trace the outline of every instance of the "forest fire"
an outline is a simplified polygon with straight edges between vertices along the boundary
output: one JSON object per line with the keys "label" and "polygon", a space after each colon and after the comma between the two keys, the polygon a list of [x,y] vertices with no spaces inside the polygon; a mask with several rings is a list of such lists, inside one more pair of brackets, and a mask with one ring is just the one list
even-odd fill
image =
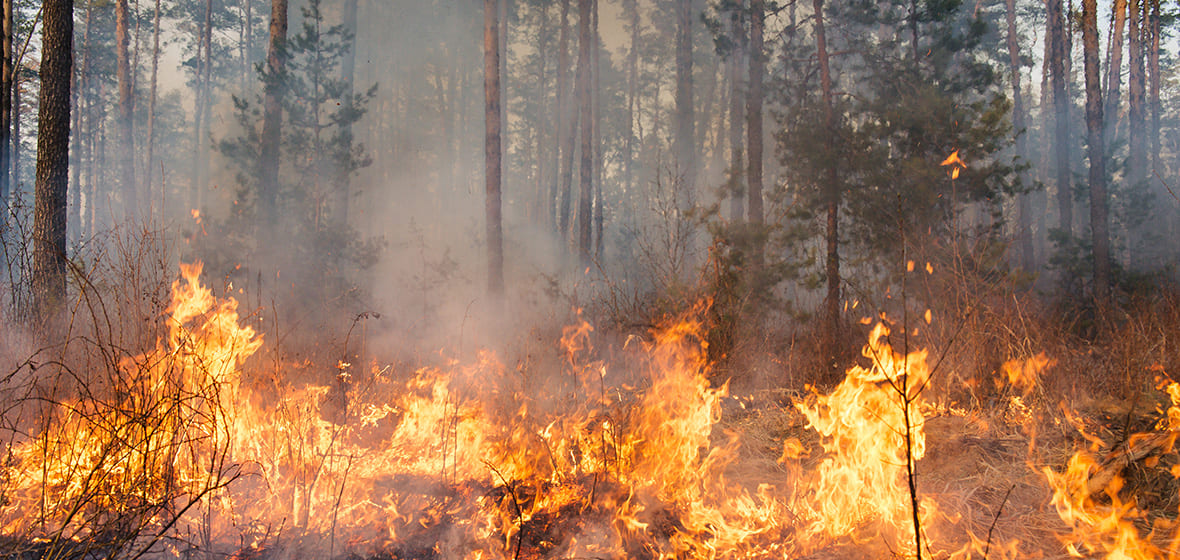
{"label": "forest fire", "polygon": [[[800,415],[801,427],[780,441],[779,467],[748,469],[742,433],[722,417],[726,408],[771,407],[771,403],[736,399],[709,380],[700,307],[656,329],[647,340],[631,339],[612,362],[592,359],[591,326],[584,322],[565,329],[557,372],[540,373],[507,367],[488,351],[470,365],[453,361],[400,376],[386,366],[351,375],[344,363],[335,386],[259,388],[248,380],[249,359],[265,342],[240,322],[234,298],[218,299],[199,282],[200,264],[184,267],[168,308],[170,332],[155,351],[121,363],[117,380],[43,407],[40,429],[12,446],[4,471],[3,532],[40,554],[72,555],[82,548],[102,556],[129,549],[180,554],[201,546],[246,558],[273,554],[418,558],[774,558],[814,555],[860,556],[884,541],[893,554],[917,556],[914,529],[922,531],[923,552],[964,558],[1026,555],[1039,547],[954,531],[960,515],[939,512],[938,493],[918,494],[916,472],[927,449],[927,417],[934,408],[923,395],[932,377],[925,350],[900,355],[889,345],[890,329],[875,326],[858,365],[829,394],[814,390],[779,413]],[[1150,467],[1173,450],[1180,384],[1166,385],[1173,400],[1158,430],[1133,436],[1103,462],[1090,450],[1076,453],[1064,471],[1042,470],[1063,525],[1055,533],[1072,555],[1112,558],[1171,557],[1174,545],[1158,544],[1175,524],[1162,516],[1146,534],[1140,528],[1145,520],[1133,501],[1120,500],[1123,467],[1146,458]],[[1004,376],[1044,366],[1043,356],[1024,366],[1006,364]]]}

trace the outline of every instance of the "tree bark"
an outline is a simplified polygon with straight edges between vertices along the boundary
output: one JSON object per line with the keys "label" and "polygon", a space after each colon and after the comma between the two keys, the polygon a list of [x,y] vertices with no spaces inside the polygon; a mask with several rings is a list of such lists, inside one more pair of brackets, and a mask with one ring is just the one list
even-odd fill
{"label": "tree bark", "polygon": [[13,183],[11,173],[12,115],[13,63],[13,34],[15,30],[13,16],[13,0],[3,0],[2,28],[3,36],[0,40],[0,49],[2,53],[0,63],[0,212],[6,213]]}
{"label": "tree bark", "polygon": [[594,187],[593,214],[594,231],[592,236],[594,240],[594,256],[600,263],[603,254],[604,198],[602,175],[603,161],[601,134],[601,92],[600,71],[601,37],[599,33],[599,9],[598,0],[592,0],[591,85],[590,89],[592,142],[593,152],[593,172],[592,183]]}
{"label": "tree bark", "polygon": [[268,229],[273,227],[277,222],[278,177],[282,118],[282,99],[284,92],[283,76],[285,64],[285,48],[288,23],[288,9],[287,0],[271,0],[271,16],[269,29],[270,35],[264,91],[264,119],[260,140],[259,163],[259,210]]}
{"label": "tree bark", "polygon": [[842,194],[835,162],[836,141],[835,118],[831,76],[824,24],[823,0],[813,0],[815,19],[815,31],[822,90],[825,133],[829,161],[826,182],[823,189],[827,214],[826,243],[827,247],[826,264],[827,293],[824,302],[824,356],[832,368],[838,370],[839,343],[842,329],[840,313],[841,283],[839,265],[839,207]]}
{"label": "tree bark", "polygon": [[[623,9],[624,15],[630,27],[630,44],[627,59],[627,127],[624,140],[622,160],[623,172],[623,191],[626,197],[630,197],[633,189],[634,179],[636,132],[640,35],[640,14],[637,0],[623,0]],[[625,203],[622,210],[629,216],[631,204]]]}
{"label": "tree bark", "polygon": [[1089,186],[1090,217],[1093,248],[1094,297],[1100,313],[1108,307],[1110,295],[1111,269],[1109,227],[1107,208],[1106,178],[1104,161],[1105,153],[1103,138],[1103,116],[1097,24],[1097,9],[1096,0],[1082,0],[1082,25],[1086,94],[1086,119],[1088,134]]}
{"label": "tree bark", "polygon": [[578,236],[579,262],[584,267],[591,263],[592,252],[592,199],[593,177],[593,157],[592,110],[590,86],[592,39],[591,34],[592,0],[578,0],[579,16],[579,57],[577,69],[577,95],[581,123],[581,134],[579,200],[577,220],[578,226]]}
{"label": "tree bark", "polygon": [[1161,19],[1160,6],[1160,0],[1148,0],[1150,7],[1147,24],[1150,41],[1148,60],[1150,78],[1149,87],[1150,124],[1149,133],[1151,156],[1151,167],[1153,174],[1161,174],[1165,173],[1161,163],[1161,106],[1160,91],[1161,87],[1160,48]]}
{"label": "tree bark", "polygon": [[500,297],[504,292],[501,210],[501,112],[499,27],[497,0],[484,0],[484,78],[485,100],[485,168],[486,197],[485,201],[488,262],[488,292],[494,297]]}
{"label": "tree bark", "polygon": [[746,190],[743,184],[744,145],[742,139],[744,131],[743,123],[745,115],[743,114],[744,96],[740,85],[743,62],[745,29],[742,24],[741,14],[745,3],[739,0],[730,15],[729,24],[729,34],[733,39],[733,49],[729,54],[727,64],[729,87],[729,165],[728,192],[730,200],[730,222],[738,223],[745,219],[745,203]]}
{"label": "tree bark", "polygon": [[1104,131],[1105,141],[1108,146],[1117,135],[1117,124],[1119,116],[1121,90],[1123,46],[1127,24],[1127,0],[1114,0],[1112,8],[1112,29],[1109,43],[1106,96],[1104,103],[1104,116],[1105,122]]}
{"label": "tree bark", "polygon": [[155,7],[153,19],[153,44],[151,69],[146,141],[147,145],[147,161],[146,176],[144,180],[145,186],[145,196],[150,200],[155,199],[159,204],[158,210],[163,216],[165,198],[162,183],[158,198],[153,195],[153,172],[155,137],[155,127],[160,47],[160,0],[155,0]]}
{"label": "tree bark", "polygon": [[677,178],[676,187],[678,209],[687,209],[694,199],[695,151],[695,136],[693,94],[692,29],[693,13],[693,0],[677,0],[676,7],[675,69],[676,79],[675,102],[676,119],[675,148]]}
{"label": "tree bark", "polygon": [[[351,196],[352,153],[354,137],[351,120],[346,119],[340,129],[341,144],[338,157],[333,167],[334,175],[333,192],[335,196],[332,210],[335,228],[342,231],[348,225]],[[341,62],[342,81],[344,86],[341,96],[341,101],[350,113],[355,110],[354,98],[355,65],[357,44],[356,37],[358,26],[358,0],[345,0],[343,10],[343,23],[345,30],[347,44]]]}
{"label": "tree bark", "polygon": [[750,0],[750,11],[749,71],[746,102],[748,218],[751,223],[762,224],[764,220],[763,201],[763,130],[762,126],[763,80],[765,60],[763,32],[764,34],[765,8],[764,0]]}
{"label": "tree bark", "polygon": [[1128,59],[1129,73],[1128,94],[1129,110],[1128,133],[1128,182],[1131,187],[1141,186],[1146,178],[1146,147],[1144,142],[1146,129],[1145,108],[1145,73],[1143,39],[1144,26],[1142,14],[1145,0],[1129,0]]}
{"label": "tree bark", "polygon": [[66,291],[67,192],[69,167],[70,101],[70,75],[72,67],[73,0],[44,0],[41,72],[41,88],[39,100],[33,239],[33,295],[34,317],[52,328],[64,310]]}
{"label": "tree bark", "polygon": [[564,241],[568,238],[571,212],[573,153],[577,127],[576,114],[572,111],[569,97],[569,25],[568,16],[570,0],[561,0],[561,30],[559,38],[558,81],[558,124],[560,151],[560,196],[558,226],[560,238]]}
{"label": "tree bark", "polygon": [[135,180],[135,151],[133,130],[134,114],[134,103],[129,50],[129,13],[128,0],[116,0],[116,44],[117,78],[119,97],[117,128],[118,141],[117,145],[123,208],[122,214],[125,221],[142,219]]}
{"label": "tree bark", "polygon": [[1067,95],[1066,84],[1067,79],[1065,63],[1066,52],[1062,5],[1062,0],[1047,0],[1048,10],[1048,31],[1050,46],[1050,63],[1055,122],[1054,148],[1059,218],[1059,228],[1065,233],[1072,236],[1073,222],[1073,214],[1072,187],[1070,177],[1070,159],[1069,110],[1070,99]]}
{"label": "tree bark", "polygon": [[[1028,161],[1027,138],[1024,101],[1021,80],[1021,62],[1018,34],[1016,24],[1016,0],[1006,0],[1007,44],[1013,93],[1013,126],[1015,134],[1015,143],[1016,155],[1023,163]],[[1018,215],[1017,244],[1019,249],[1021,266],[1026,272],[1035,268],[1035,257],[1033,253],[1031,226],[1031,212],[1028,193],[1017,194],[1017,211]],[[1028,171],[1020,171],[1020,183],[1026,187],[1029,183]]]}

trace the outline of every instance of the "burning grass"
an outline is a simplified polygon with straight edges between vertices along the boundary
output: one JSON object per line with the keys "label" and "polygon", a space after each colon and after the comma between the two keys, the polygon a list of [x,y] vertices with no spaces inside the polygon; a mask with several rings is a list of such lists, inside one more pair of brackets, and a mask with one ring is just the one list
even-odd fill
{"label": "burning grass", "polygon": [[1175,556],[1177,468],[1173,446],[1180,421],[1180,390],[1158,366],[1159,387],[1118,416],[1122,428],[1099,407],[1060,410],[1044,389],[1055,359],[1042,353],[1000,365],[964,406],[951,400],[944,376],[925,350],[902,353],[893,346],[903,335],[876,324],[858,363],[836,387],[795,395],[778,390],[735,393],[712,379],[702,305],[641,335],[596,351],[593,326],[583,320],[566,328],[553,350],[515,364],[487,350],[471,361],[442,358],[427,366],[337,363],[316,382],[258,382],[263,365],[255,356],[268,342],[243,323],[233,298],[218,299],[199,282],[200,266],[191,266],[173,286],[167,334],[150,351],[120,360],[100,383],[57,366],[74,384],[42,379],[9,407],[7,451],[1,483],[0,522],[9,554],[33,557],[128,557],[206,553],[245,558],[279,557],[450,558],[1007,558],[1046,557],[1160,558]]}

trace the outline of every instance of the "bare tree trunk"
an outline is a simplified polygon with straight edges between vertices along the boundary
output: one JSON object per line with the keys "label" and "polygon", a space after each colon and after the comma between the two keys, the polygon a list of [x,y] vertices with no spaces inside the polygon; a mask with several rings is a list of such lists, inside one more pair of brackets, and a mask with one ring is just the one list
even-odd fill
{"label": "bare tree trunk", "polygon": [[1146,178],[1146,148],[1144,140],[1146,124],[1145,113],[1145,73],[1143,39],[1144,26],[1142,16],[1145,0],[1130,0],[1129,5],[1128,58],[1129,70],[1128,97],[1129,104],[1128,139],[1128,181],[1131,186],[1141,186]]}
{"label": "bare tree trunk", "polygon": [[[340,130],[341,144],[338,157],[334,167],[334,185],[333,192],[335,196],[332,211],[335,218],[334,225],[339,231],[347,227],[349,218],[349,206],[351,199],[351,181],[352,168],[351,161],[354,138],[351,121],[346,120]],[[343,24],[345,28],[347,44],[341,62],[342,81],[344,85],[341,100],[350,113],[355,110],[354,98],[355,65],[357,44],[356,37],[358,26],[358,0],[345,0],[343,11]]]}
{"label": "bare tree trunk", "polygon": [[139,220],[141,216],[135,180],[135,151],[133,130],[134,112],[134,103],[129,51],[129,15],[128,0],[116,0],[116,44],[117,78],[119,94],[119,111],[117,127],[120,179],[123,203],[122,215],[125,221]]}
{"label": "bare tree trunk", "polygon": [[153,193],[155,129],[160,43],[160,0],[155,0],[155,7],[153,21],[153,42],[148,113],[147,118],[147,165],[145,181],[145,196],[151,201],[154,197],[159,204],[157,211],[163,216],[165,211],[164,206],[165,198],[162,183],[158,199]]}
{"label": "bare tree trunk", "polygon": [[824,303],[824,356],[830,366],[837,368],[837,360],[840,353],[841,324],[840,311],[841,284],[839,265],[839,207],[842,194],[835,162],[835,118],[831,76],[824,24],[823,0],[813,0],[815,19],[815,31],[822,90],[826,141],[829,161],[826,183],[824,190],[827,210],[827,221],[826,242],[827,246],[826,267],[827,294]]}
{"label": "bare tree trunk", "polygon": [[[1020,69],[1021,60],[1016,23],[1016,11],[1015,0],[1006,0],[1007,44],[1013,92],[1013,126],[1016,136],[1015,141],[1016,155],[1023,161],[1028,161],[1026,121]],[[1021,267],[1027,272],[1035,268],[1035,257],[1033,253],[1031,225],[1031,211],[1027,192],[1017,195],[1018,224],[1017,229],[1017,246],[1019,247]],[[1022,186],[1030,185],[1027,171],[1021,171],[1020,178]]]}
{"label": "bare tree trunk", "polygon": [[730,15],[729,24],[729,34],[734,40],[727,64],[729,87],[729,174],[727,191],[730,199],[730,221],[736,223],[743,221],[746,209],[744,203],[746,194],[743,181],[744,146],[742,140],[744,130],[743,97],[740,82],[744,50],[742,37],[745,32],[741,18],[744,2],[739,0]]}
{"label": "bare tree trunk", "polygon": [[695,199],[694,187],[696,166],[695,157],[695,136],[693,94],[692,28],[693,18],[693,0],[677,0],[676,7],[675,71],[676,75],[675,105],[676,119],[675,145],[677,180],[677,206],[682,209],[688,208]]}
{"label": "bare tree trunk", "polygon": [[601,37],[599,33],[599,9],[598,0],[592,0],[592,11],[591,80],[590,96],[591,108],[591,123],[593,155],[593,172],[592,183],[594,187],[593,214],[594,231],[592,236],[594,240],[594,256],[601,263],[603,252],[604,196],[602,176],[603,160],[601,134],[601,94],[600,69]]}
{"label": "bare tree trunk", "polygon": [[569,55],[569,27],[568,16],[570,0],[562,0],[561,30],[559,40],[558,83],[558,124],[560,148],[560,196],[558,225],[560,236],[563,241],[568,239],[571,209],[573,154],[577,128],[577,118],[570,102],[568,78],[570,62]]}
{"label": "bare tree trunk", "polygon": [[494,297],[502,296],[504,290],[501,212],[501,111],[499,26],[497,0],[484,0],[484,74],[485,96],[485,164],[486,198],[485,202],[488,261],[488,292]]}
{"label": "bare tree trunk", "polygon": [[1048,10],[1048,30],[1050,46],[1050,58],[1051,78],[1055,119],[1055,136],[1054,140],[1056,177],[1059,215],[1059,227],[1065,234],[1073,235],[1072,189],[1070,174],[1069,100],[1066,88],[1066,69],[1064,61],[1066,55],[1065,36],[1063,26],[1062,0],[1047,0]]}
{"label": "bare tree trunk", "polygon": [[12,116],[13,63],[13,34],[15,30],[13,16],[13,0],[3,0],[3,19],[2,24],[3,36],[0,40],[0,47],[3,59],[0,63],[0,214],[6,213],[13,182],[10,173],[11,166]]}
{"label": "bare tree trunk", "polygon": [[763,32],[765,13],[764,0],[750,0],[749,80],[746,100],[747,140],[748,159],[747,164],[748,208],[749,221],[756,224],[762,224],[764,219],[762,192],[763,167],[762,88],[765,60]]}
{"label": "bare tree trunk", "polygon": [[581,266],[589,266],[591,262],[592,240],[593,137],[592,124],[592,110],[590,86],[592,40],[591,36],[592,0],[578,0],[579,16],[579,57],[577,69],[577,94],[581,125],[580,173],[578,219],[578,247]]}
{"label": "bare tree trunk", "polygon": [[[550,126],[538,126],[534,133],[534,150],[535,162],[534,193],[529,205],[534,224],[541,227],[549,227],[553,220],[553,213],[546,210],[552,208],[549,196],[550,189],[549,148],[552,144],[546,137],[551,130]],[[540,12],[539,29],[537,35],[537,49],[539,65],[537,72],[537,103],[539,115],[547,115],[547,106],[548,92],[546,88],[548,75],[548,62],[549,6],[544,4],[538,8]]]}
{"label": "bare tree trunk", "polygon": [[1086,94],[1086,118],[1088,134],[1089,180],[1089,195],[1094,264],[1094,296],[1100,312],[1108,307],[1110,296],[1111,268],[1109,228],[1104,157],[1103,109],[1101,95],[1100,70],[1097,24],[1097,9],[1096,0],[1083,0],[1082,25]]}
{"label": "bare tree trunk", "polygon": [[33,236],[33,299],[34,315],[42,326],[55,326],[65,308],[66,283],[67,197],[69,163],[70,105],[70,74],[72,67],[73,0],[44,0],[41,73],[41,90],[39,100],[36,179]]}
{"label": "bare tree trunk", "polygon": [[281,78],[285,64],[285,49],[287,29],[288,11],[287,0],[271,0],[270,39],[268,50],[264,105],[264,121],[260,139],[259,176],[259,210],[267,228],[272,228],[277,222],[278,177],[282,118],[282,99],[285,88],[281,82]]}
{"label": "bare tree trunk", "polygon": [[1165,173],[1161,163],[1161,108],[1160,91],[1161,87],[1160,48],[1161,17],[1160,0],[1148,0],[1150,7],[1147,24],[1150,41],[1148,63],[1150,75],[1149,92],[1150,117],[1151,121],[1149,131],[1151,155],[1151,169],[1154,174],[1161,174]]}
{"label": "bare tree trunk", "polygon": [[1109,41],[1106,96],[1104,106],[1104,118],[1106,122],[1104,129],[1106,145],[1110,145],[1112,139],[1117,137],[1117,123],[1119,119],[1122,59],[1124,35],[1127,24],[1127,0],[1114,0],[1112,8],[1112,29]]}
{"label": "bare tree trunk", "polygon": [[[623,172],[623,188],[626,197],[631,196],[634,181],[636,131],[636,123],[638,115],[638,82],[640,35],[640,15],[637,0],[623,0],[623,7],[624,15],[630,27],[630,46],[627,59],[627,127],[624,143],[622,160]],[[630,204],[623,204],[623,211],[630,215]]]}

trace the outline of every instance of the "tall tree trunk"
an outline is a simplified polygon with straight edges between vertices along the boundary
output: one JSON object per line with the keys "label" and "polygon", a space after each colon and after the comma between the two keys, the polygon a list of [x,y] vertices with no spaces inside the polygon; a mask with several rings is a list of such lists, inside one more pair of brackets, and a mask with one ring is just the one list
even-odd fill
{"label": "tall tree trunk", "polygon": [[[341,143],[338,156],[334,166],[334,180],[333,191],[335,196],[332,209],[335,227],[340,231],[347,226],[349,218],[349,206],[351,199],[351,186],[350,182],[352,170],[351,160],[354,139],[351,121],[347,120],[341,125],[340,134]],[[355,110],[354,101],[355,64],[357,43],[356,38],[358,27],[358,0],[345,0],[343,11],[343,21],[347,42],[341,62],[343,89],[341,100],[350,113]]]}
{"label": "tall tree trunk", "polygon": [[66,283],[67,197],[69,163],[70,105],[70,74],[72,67],[73,0],[44,0],[41,72],[41,88],[39,102],[33,241],[33,298],[34,316],[44,325],[55,326],[65,308]]}
{"label": "tall tree trunk", "polygon": [[744,146],[742,140],[744,115],[742,110],[744,99],[740,85],[744,50],[742,37],[745,32],[742,22],[741,14],[745,3],[739,0],[730,15],[729,22],[729,34],[733,39],[733,48],[729,55],[727,67],[729,86],[729,174],[727,191],[730,199],[730,220],[736,224],[744,219],[746,209],[744,202],[746,194],[743,181]]}
{"label": "tall tree trunk", "polygon": [[129,15],[128,0],[116,0],[116,44],[117,78],[119,94],[119,111],[117,123],[117,145],[123,208],[122,216],[125,221],[139,220],[141,216],[135,180],[135,151],[133,130],[134,112],[134,104],[129,51]]}
{"label": "tall tree trunk", "polygon": [[[546,214],[547,209],[551,207],[548,201],[549,187],[549,146],[552,144],[547,137],[550,130],[549,126],[539,125],[534,132],[534,150],[535,162],[534,193],[529,205],[534,224],[542,228],[549,227],[552,221],[552,213]],[[541,5],[539,27],[537,35],[537,50],[539,65],[537,69],[537,94],[536,99],[539,115],[547,115],[548,83],[548,59],[549,9],[548,5]]]}
{"label": "tall tree trunk", "polygon": [[1150,124],[1149,133],[1151,156],[1151,167],[1153,174],[1164,174],[1161,163],[1161,109],[1160,90],[1161,86],[1160,49],[1161,18],[1160,7],[1160,0],[1148,0],[1150,8],[1147,24],[1147,33],[1150,39],[1148,59],[1148,66],[1150,78],[1149,87]]}
{"label": "tall tree trunk", "polygon": [[692,27],[693,19],[693,0],[676,0],[675,70],[676,79],[675,102],[676,120],[675,143],[676,168],[678,176],[676,182],[677,206],[682,209],[688,208],[695,199],[694,187],[696,166],[695,161],[695,137],[693,95]]}
{"label": "tall tree trunk", "polygon": [[147,132],[146,136],[147,148],[147,164],[145,182],[145,195],[148,200],[155,200],[158,204],[157,211],[163,216],[165,211],[164,206],[165,199],[162,181],[158,198],[153,192],[155,129],[160,43],[160,0],[155,0],[155,6],[153,20],[153,43],[147,121]]}
{"label": "tall tree trunk", "polygon": [[[1006,0],[1007,44],[1013,92],[1013,127],[1016,135],[1015,142],[1016,155],[1023,161],[1028,161],[1027,138],[1024,101],[1021,80],[1021,60],[1016,22],[1016,0]],[[1017,237],[1017,245],[1019,249],[1021,266],[1026,272],[1035,268],[1035,257],[1033,253],[1031,226],[1031,211],[1027,192],[1017,195],[1018,216]],[[1022,185],[1027,187],[1030,183],[1027,171],[1020,171],[1020,180]]]}
{"label": "tall tree trunk", "polygon": [[1104,116],[1105,122],[1104,131],[1105,141],[1108,146],[1117,135],[1117,124],[1119,117],[1122,61],[1123,45],[1127,23],[1127,0],[1114,0],[1112,7],[1112,29],[1109,41],[1106,95],[1104,105]]}
{"label": "tall tree trunk", "polygon": [[749,221],[756,224],[762,224],[764,219],[762,191],[763,167],[762,90],[765,59],[763,34],[764,30],[765,9],[764,0],[750,0],[749,80],[746,99],[747,141],[748,158],[747,163],[748,212]]}
{"label": "tall tree trunk", "polygon": [[484,57],[485,125],[486,236],[488,256],[488,292],[494,297],[502,296],[504,290],[501,210],[501,111],[499,26],[497,0],[484,0]]}
{"label": "tall tree trunk", "polygon": [[1145,113],[1145,71],[1143,41],[1144,27],[1142,13],[1146,0],[1130,0],[1129,5],[1128,56],[1129,73],[1128,94],[1129,110],[1128,133],[1128,181],[1133,188],[1142,185],[1146,177],[1146,148],[1144,140],[1146,124]]}
{"label": "tall tree trunk", "polygon": [[0,64],[0,214],[6,214],[12,184],[11,169],[12,115],[13,63],[13,34],[15,30],[13,16],[13,0],[3,0],[2,28],[3,36],[0,40],[0,48],[2,52]]}
{"label": "tall tree trunk", "polygon": [[561,9],[561,30],[559,40],[558,84],[558,127],[560,138],[560,197],[558,226],[562,241],[568,240],[571,209],[573,154],[577,128],[577,118],[570,102],[568,77],[570,64],[569,53],[569,27],[568,16],[570,0],[562,0]]}
{"label": "tall tree trunk", "polygon": [[[630,34],[630,44],[627,59],[627,128],[625,133],[622,158],[623,174],[623,190],[625,197],[631,197],[633,188],[636,144],[636,124],[637,118],[639,54],[640,42],[640,14],[637,0],[623,0],[623,7],[624,17],[628,22]],[[630,203],[625,203],[622,208],[625,214],[624,221],[629,224],[631,209]]]}
{"label": "tall tree trunk", "polygon": [[839,265],[839,206],[842,195],[837,174],[835,152],[837,148],[836,142],[835,118],[831,76],[824,24],[823,0],[813,0],[815,19],[815,31],[823,101],[826,145],[829,162],[824,190],[827,210],[827,222],[826,241],[827,249],[826,262],[827,292],[824,303],[824,356],[830,366],[836,369],[840,353],[841,323],[840,312],[841,283]]}
{"label": "tall tree trunk", "polygon": [[271,0],[271,16],[269,30],[270,36],[267,60],[267,69],[265,82],[264,115],[263,127],[260,138],[259,165],[259,209],[268,231],[277,224],[278,173],[279,167],[282,115],[282,100],[285,88],[281,80],[285,64],[285,48],[288,23],[288,9],[287,0]]}
{"label": "tall tree trunk", "polygon": [[[71,154],[74,159],[70,172],[71,176],[69,190],[71,199],[67,227],[70,231],[70,242],[76,245],[82,236],[81,174],[84,158],[88,156],[82,152],[86,144],[83,139],[83,108],[87,100],[84,90],[88,80],[89,41],[91,22],[91,10],[89,2],[86,11],[84,36],[81,52],[82,59],[80,71],[72,73],[73,80],[71,88],[73,115],[73,127],[71,137]],[[88,200],[88,205],[93,207],[93,200]],[[5,166],[5,174],[10,166]],[[93,210],[88,210],[88,215]]]}
{"label": "tall tree trunk", "polygon": [[1048,10],[1048,31],[1050,46],[1050,63],[1055,121],[1055,132],[1054,145],[1056,177],[1059,217],[1059,228],[1068,235],[1072,235],[1073,226],[1072,197],[1072,187],[1070,177],[1070,163],[1069,106],[1071,101],[1067,94],[1066,85],[1067,77],[1065,63],[1066,51],[1062,9],[1062,0],[1047,0]]}
{"label": "tall tree trunk", "polygon": [[1083,0],[1082,11],[1082,25],[1086,94],[1086,119],[1088,135],[1089,181],[1090,214],[1094,264],[1094,297],[1101,313],[1109,305],[1111,272],[1110,246],[1104,156],[1103,111],[1101,93],[1096,0]]}
{"label": "tall tree trunk", "polygon": [[604,185],[602,180],[603,160],[601,132],[601,106],[600,57],[602,40],[599,31],[599,9],[598,0],[592,0],[591,89],[590,94],[592,119],[593,173],[592,181],[594,188],[593,213],[594,233],[594,256],[601,263],[603,253],[604,203]]}
{"label": "tall tree trunk", "polygon": [[593,140],[592,121],[592,110],[590,86],[592,40],[591,36],[592,0],[578,0],[579,16],[579,57],[577,69],[577,96],[581,122],[580,173],[578,218],[578,244],[580,263],[585,267],[591,263],[592,239]]}

